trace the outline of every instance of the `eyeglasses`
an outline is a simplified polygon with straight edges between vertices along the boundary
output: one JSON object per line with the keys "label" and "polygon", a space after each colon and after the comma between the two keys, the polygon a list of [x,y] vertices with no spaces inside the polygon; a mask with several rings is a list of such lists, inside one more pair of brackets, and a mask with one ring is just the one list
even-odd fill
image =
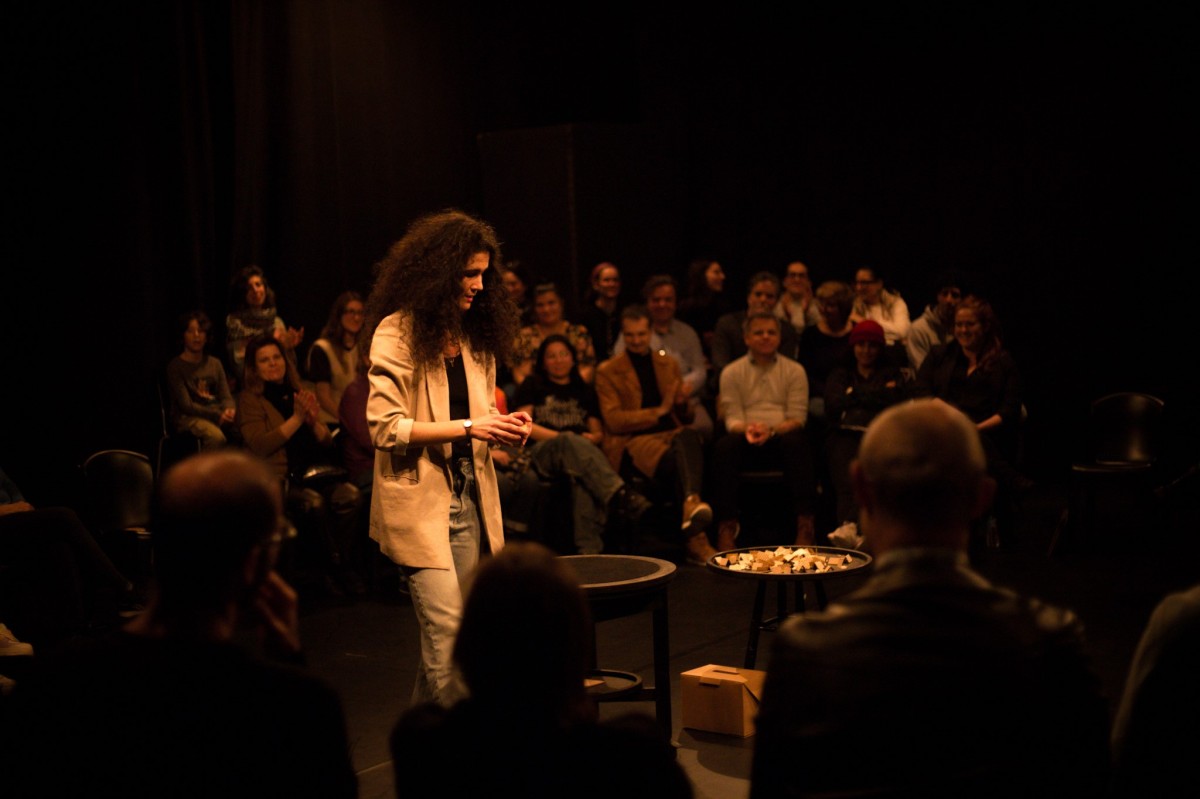
{"label": "eyeglasses", "polygon": [[786,277],[790,279],[797,278],[808,278],[809,276],[807,272],[787,272]]}
{"label": "eyeglasses", "polygon": [[364,316],[365,311],[361,309],[350,309],[348,308],[343,310],[342,315],[344,316],[348,315],[353,316]]}
{"label": "eyeglasses", "polygon": [[867,280],[855,280],[855,285],[870,285],[882,282],[882,279],[871,279]]}

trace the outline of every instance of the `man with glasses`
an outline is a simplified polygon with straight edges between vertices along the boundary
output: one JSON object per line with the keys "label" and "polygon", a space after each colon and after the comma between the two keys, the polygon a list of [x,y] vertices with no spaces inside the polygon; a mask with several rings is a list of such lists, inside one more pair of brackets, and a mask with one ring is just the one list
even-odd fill
{"label": "man with glasses", "polygon": [[793,261],[787,265],[783,280],[783,292],[775,309],[775,313],[779,318],[789,322],[799,335],[805,327],[818,325],[819,319],[819,310],[813,294],[813,284],[806,264],[800,261]]}

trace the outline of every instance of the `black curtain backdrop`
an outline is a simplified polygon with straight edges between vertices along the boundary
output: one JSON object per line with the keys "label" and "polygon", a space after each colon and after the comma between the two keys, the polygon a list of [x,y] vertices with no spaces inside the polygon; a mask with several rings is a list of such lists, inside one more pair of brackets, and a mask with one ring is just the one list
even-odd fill
{"label": "black curtain backdrop", "polygon": [[229,276],[248,262],[263,266],[285,320],[315,339],[338,292],[370,289],[372,265],[419,213],[452,205],[496,219],[507,249],[563,285],[582,286],[594,262],[617,261],[633,294],[646,274],[681,271],[694,254],[712,254],[724,263],[737,296],[750,273],[805,259],[816,279],[851,279],[857,266],[872,264],[904,295],[915,318],[929,300],[931,275],[950,266],[975,271],[993,300],[1027,383],[1029,469],[1039,479],[1060,479],[1078,441],[1087,400],[1116,389],[1152,390],[1167,399],[1179,428],[1173,456],[1180,464],[1196,460],[1196,381],[1190,347],[1196,157],[1195,28],[1181,18],[1022,16],[975,10],[953,18],[912,12],[724,11],[718,16],[618,3],[513,10],[502,4],[326,0],[255,2],[173,1],[24,8],[5,27],[8,73],[8,228],[3,299],[3,427],[0,463],[37,505],[72,501],[76,464],[103,446],[152,451],[158,424],[153,375],[178,348],[173,319],[200,306],[217,322],[210,351],[220,353]]}

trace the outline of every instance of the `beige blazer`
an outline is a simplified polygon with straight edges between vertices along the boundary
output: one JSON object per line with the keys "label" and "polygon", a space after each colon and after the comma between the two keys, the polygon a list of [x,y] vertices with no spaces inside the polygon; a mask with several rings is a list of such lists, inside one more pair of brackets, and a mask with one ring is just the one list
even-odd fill
{"label": "beige blazer", "polygon": [[[383,319],[371,340],[367,423],[376,450],[370,519],[370,537],[379,543],[382,552],[397,564],[415,568],[453,568],[449,538],[449,514],[451,499],[450,444],[409,447],[414,421],[450,421],[448,384],[444,365],[439,361],[435,369],[415,365],[410,348],[411,320],[399,311]],[[484,535],[492,554],[503,548],[503,527],[497,480],[487,442],[472,441],[475,472]],[[478,361],[465,343],[463,354],[472,417],[498,413],[495,403],[495,362],[491,354]]]}

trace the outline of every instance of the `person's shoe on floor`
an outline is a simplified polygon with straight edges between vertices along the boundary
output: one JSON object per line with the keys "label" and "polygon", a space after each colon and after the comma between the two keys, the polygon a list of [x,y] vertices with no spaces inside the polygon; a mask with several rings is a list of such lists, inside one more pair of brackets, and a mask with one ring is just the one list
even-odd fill
{"label": "person's shoe on floor", "polygon": [[31,656],[35,653],[32,645],[21,641],[2,623],[0,623],[0,656]]}
{"label": "person's shoe on floor", "polygon": [[635,523],[653,506],[650,500],[640,493],[626,486],[622,486],[613,496],[611,504],[617,516],[624,521]]}
{"label": "person's shoe on floor", "polygon": [[736,540],[740,533],[740,526],[738,522],[734,520],[726,520],[719,524],[717,536],[717,549],[722,552],[734,549],[736,548]]}
{"label": "person's shoe on floor", "polygon": [[712,521],[712,510],[710,505],[702,500],[698,494],[691,494],[686,497],[683,506],[683,517],[681,528],[685,533],[693,534],[705,530]]}
{"label": "person's shoe on floor", "polygon": [[799,514],[797,518],[795,546],[810,546],[815,545],[816,541],[815,523],[813,515]]}
{"label": "person's shoe on floor", "polygon": [[687,540],[686,545],[688,561],[695,565],[706,565],[712,557],[717,554],[717,550],[713,548],[705,532],[701,531],[692,534]]}

